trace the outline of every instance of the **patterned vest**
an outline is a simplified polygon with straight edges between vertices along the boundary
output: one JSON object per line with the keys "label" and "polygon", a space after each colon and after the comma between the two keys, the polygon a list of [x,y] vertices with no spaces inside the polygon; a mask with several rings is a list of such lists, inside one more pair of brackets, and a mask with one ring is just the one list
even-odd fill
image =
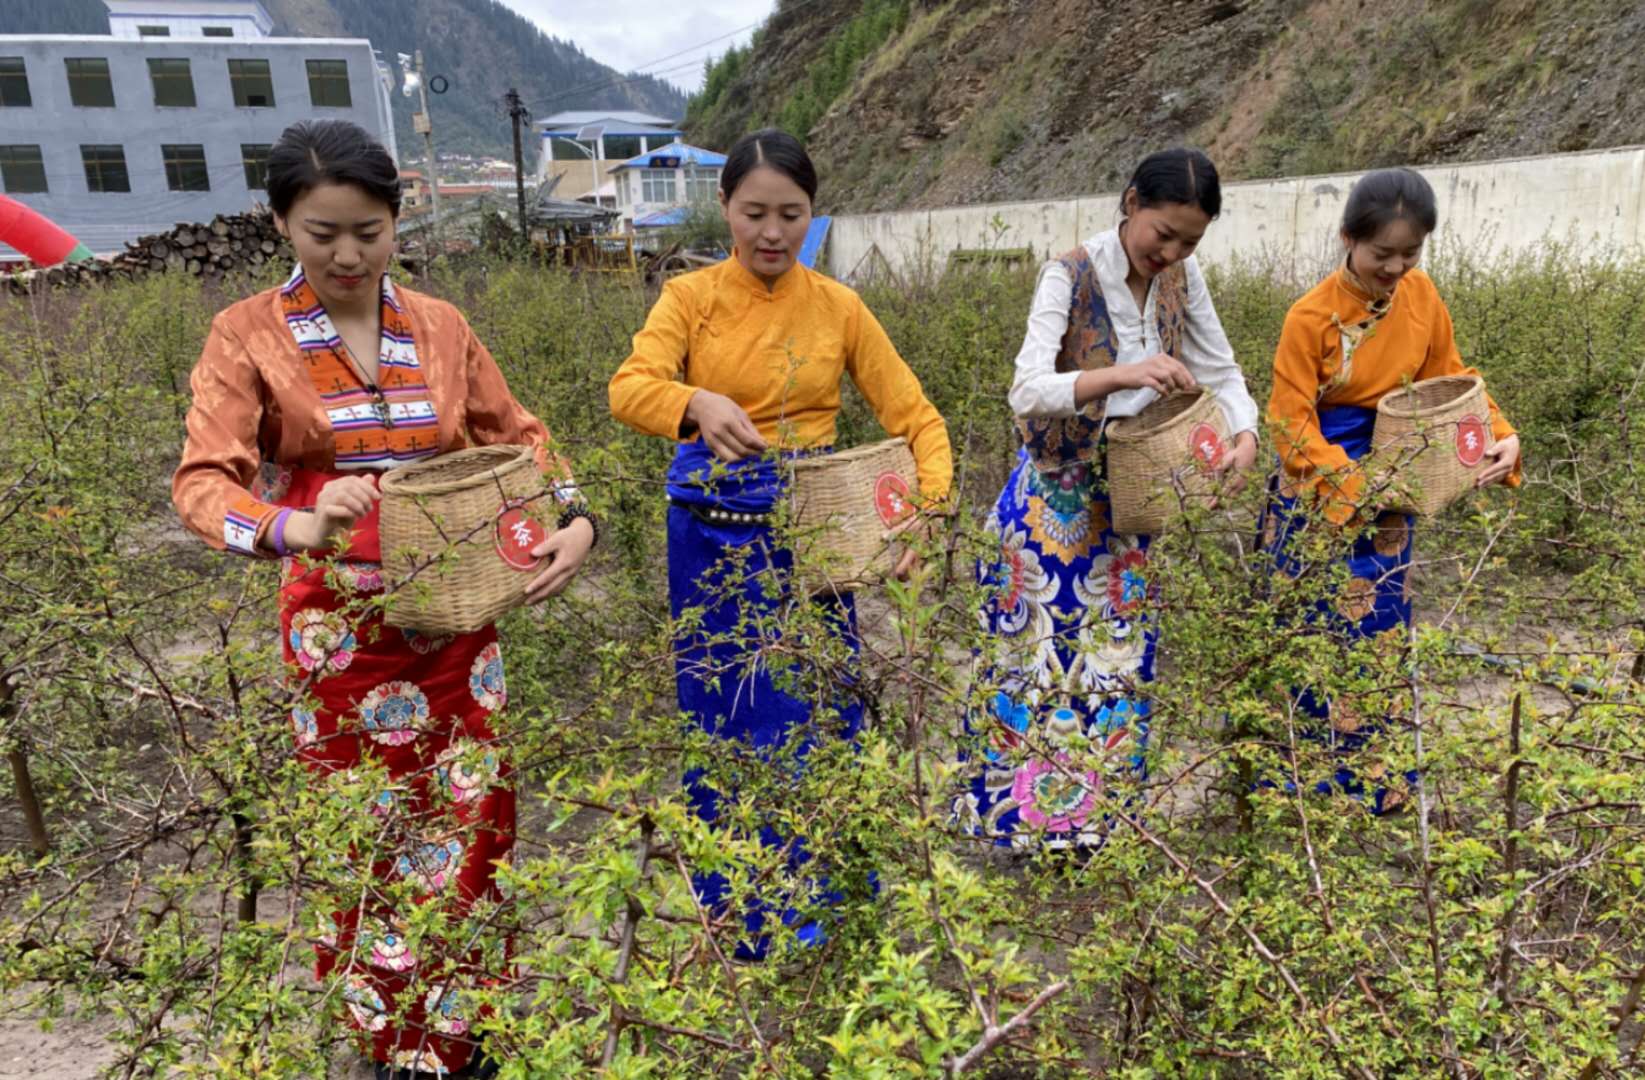
{"label": "patterned vest", "polygon": [[[1056,372],[1095,370],[1114,366],[1119,348],[1093,261],[1084,244],[1059,259],[1073,283],[1068,323],[1056,361]],[[1105,400],[1094,400],[1073,416],[1052,418],[1019,418],[1016,426],[1034,467],[1043,472],[1056,470],[1080,462],[1089,462],[1097,453],[1105,415]],[[1155,277],[1155,313],[1161,350],[1179,359],[1187,318],[1186,270],[1180,262]]]}

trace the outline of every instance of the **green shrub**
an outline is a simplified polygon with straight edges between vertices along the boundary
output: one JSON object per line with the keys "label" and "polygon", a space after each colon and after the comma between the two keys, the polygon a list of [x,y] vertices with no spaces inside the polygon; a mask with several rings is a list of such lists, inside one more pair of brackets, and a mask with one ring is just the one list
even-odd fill
{"label": "green shrub", "polygon": [[[1645,900],[1645,685],[1637,658],[1645,644],[1639,305],[1645,262],[1548,252],[1494,265],[1442,252],[1434,268],[1462,343],[1525,438],[1526,487],[1472,496],[1418,534],[1415,632],[1395,640],[1346,643],[1308,613],[1335,595],[1338,535],[1320,538],[1310,573],[1279,579],[1253,547],[1261,482],[1158,540],[1151,559],[1151,615],[1163,632],[1148,780],[1107,786],[1111,839],[1092,859],[1013,859],[981,850],[951,820],[960,749],[982,749],[962,721],[983,699],[974,561],[992,556],[983,521],[1014,458],[1007,390],[1033,275],[996,269],[865,288],[865,296],[950,423],[962,509],[932,540],[918,581],[859,595],[866,652],[857,681],[870,719],[856,753],[819,745],[798,780],[786,761],[740,762],[675,715],[664,561],[662,479],[671,449],[610,422],[604,388],[653,297],[640,287],[491,261],[447,267],[426,287],[457,302],[571,457],[608,537],[568,597],[503,621],[511,704],[501,736],[516,767],[522,817],[508,904],[456,927],[416,921],[413,935],[469,935],[484,919],[514,930],[513,957],[488,954],[495,1013],[479,1023],[512,1078],[593,1074],[615,1020],[614,1076],[1391,1076],[1627,1075],[1638,1070]],[[375,849],[369,775],[318,785],[294,761],[274,633],[274,567],[211,554],[179,530],[165,488],[182,440],[183,383],[220,296],[185,277],[0,302],[0,668],[17,689],[2,737],[31,763],[55,844],[50,860],[30,857],[8,812],[0,861],[0,982],[17,1008],[66,1025],[83,1009],[110,1016],[122,1075],[320,1076],[349,1055],[337,994],[305,974],[314,911],[361,884],[348,855]],[[738,770],[737,820],[803,828],[848,898],[826,945],[760,965],[726,965],[737,926],[697,911],[683,868],[719,864],[739,890],[805,887],[775,855],[734,832],[707,830],[686,808],[677,779],[687,762]],[[1423,770],[1407,814],[1374,820],[1347,800],[1286,792],[1336,764],[1302,734],[1290,689],[1304,685],[1394,716],[1390,731],[1353,763],[1363,773]],[[1253,265],[1213,273],[1215,299],[1259,400],[1281,317],[1298,288]],[[799,692],[820,693],[847,660],[810,610],[782,615],[771,663]],[[874,418],[853,392],[838,419],[842,444],[879,438]],[[624,920],[639,913],[627,979],[613,979]],[[262,892],[254,922],[235,918],[249,885]],[[1076,746],[1070,769],[1097,765],[1096,750]]]}

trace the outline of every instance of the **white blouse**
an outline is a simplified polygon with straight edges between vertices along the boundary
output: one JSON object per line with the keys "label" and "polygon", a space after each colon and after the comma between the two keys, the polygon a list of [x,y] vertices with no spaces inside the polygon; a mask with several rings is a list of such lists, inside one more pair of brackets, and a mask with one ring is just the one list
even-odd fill
{"label": "white blouse", "polygon": [[[1050,261],[1041,270],[1029,314],[1026,335],[1015,363],[1016,372],[1008,401],[1015,415],[1025,418],[1067,417],[1076,414],[1074,384],[1080,372],[1057,372],[1056,361],[1067,328],[1073,287],[1068,271],[1057,261]],[[1180,359],[1196,380],[1213,392],[1234,434],[1257,428],[1258,412],[1217,314],[1195,257],[1186,258],[1187,320]],[[1116,227],[1085,242],[1094,265],[1118,345],[1116,364],[1136,363],[1162,351],[1155,312],[1157,280],[1150,282],[1143,312],[1139,313],[1126,279],[1130,265]],[[1106,415],[1110,418],[1136,415],[1159,395],[1147,387],[1117,391],[1106,398]]]}

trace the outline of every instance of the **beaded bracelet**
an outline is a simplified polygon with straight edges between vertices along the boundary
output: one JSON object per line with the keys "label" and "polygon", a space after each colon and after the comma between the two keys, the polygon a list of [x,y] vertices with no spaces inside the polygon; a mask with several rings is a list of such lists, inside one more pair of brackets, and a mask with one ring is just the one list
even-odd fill
{"label": "beaded bracelet", "polygon": [[597,519],[593,513],[583,504],[579,503],[566,506],[562,511],[556,523],[556,531],[567,527],[575,520],[579,518],[587,520],[593,533],[593,538],[590,545],[591,550],[598,542],[600,530]]}

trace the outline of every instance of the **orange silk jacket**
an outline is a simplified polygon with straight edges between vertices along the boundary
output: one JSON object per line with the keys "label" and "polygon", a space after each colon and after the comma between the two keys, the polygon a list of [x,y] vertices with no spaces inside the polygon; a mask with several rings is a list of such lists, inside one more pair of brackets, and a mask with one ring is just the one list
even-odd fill
{"label": "orange silk jacket", "polygon": [[388,440],[397,451],[423,452],[431,441],[439,454],[479,445],[519,443],[536,446],[545,469],[569,480],[570,470],[551,450],[547,427],[513,397],[497,363],[452,304],[397,286],[392,291],[410,325],[418,366],[438,423],[421,429],[337,434],[311,370],[311,360],[299,348],[282,309],[280,286],[238,302],[216,315],[190,382],[193,401],[186,419],[187,440],[172,485],[173,500],[185,526],[214,548],[266,555],[258,544],[280,506],[254,494],[254,485],[264,464],[334,472],[340,440],[352,449],[358,440]]}

